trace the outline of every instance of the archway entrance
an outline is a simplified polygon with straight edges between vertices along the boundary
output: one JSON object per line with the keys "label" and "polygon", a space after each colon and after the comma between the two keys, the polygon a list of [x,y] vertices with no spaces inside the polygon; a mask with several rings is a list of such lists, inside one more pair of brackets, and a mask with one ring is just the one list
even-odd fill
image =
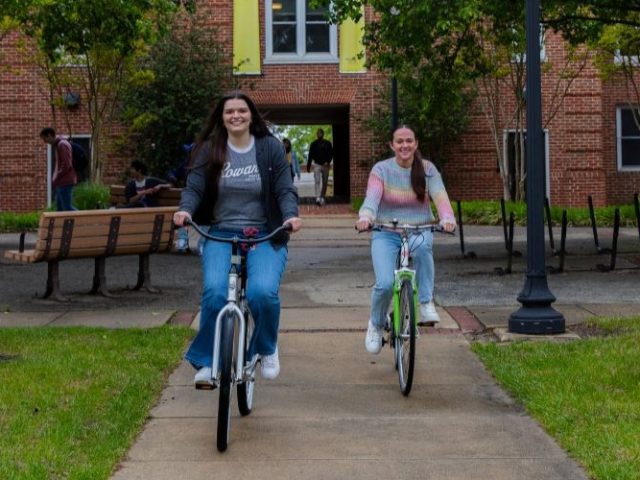
{"label": "archway entrance", "polygon": [[[326,198],[328,202],[337,203],[348,203],[350,199],[350,166],[349,154],[350,150],[349,127],[349,105],[327,106],[289,105],[259,105],[261,112],[268,121],[279,126],[284,125],[331,125],[333,134],[333,187],[332,196]],[[313,196],[301,197],[301,202],[310,204],[314,200]],[[305,157],[302,171],[305,171],[306,161]]]}

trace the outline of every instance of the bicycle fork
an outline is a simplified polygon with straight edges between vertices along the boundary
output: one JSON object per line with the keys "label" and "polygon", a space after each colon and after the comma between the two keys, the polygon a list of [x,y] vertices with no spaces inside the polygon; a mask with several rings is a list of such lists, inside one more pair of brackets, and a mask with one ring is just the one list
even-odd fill
{"label": "bicycle fork", "polygon": [[[238,332],[237,338],[244,339],[246,330],[246,320],[243,313],[238,306],[236,302],[239,288],[239,275],[232,271],[229,275],[229,281],[227,299],[227,304],[221,309],[216,318],[214,334],[212,368],[214,384],[218,387],[220,386],[220,349],[222,322],[226,314],[232,314],[235,323],[234,330]],[[244,375],[244,347],[240,339],[236,348],[235,367],[233,374],[233,383],[242,382]],[[235,341],[232,337],[231,341]]]}
{"label": "bicycle fork", "polygon": [[413,293],[413,303],[415,311],[418,312],[418,292],[415,271],[406,267],[402,267],[394,271],[394,292],[392,302],[393,300],[393,323],[392,327],[394,336],[399,336],[400,332],[401,318],[400,303],[401,285],[405,279],[411,282]]}

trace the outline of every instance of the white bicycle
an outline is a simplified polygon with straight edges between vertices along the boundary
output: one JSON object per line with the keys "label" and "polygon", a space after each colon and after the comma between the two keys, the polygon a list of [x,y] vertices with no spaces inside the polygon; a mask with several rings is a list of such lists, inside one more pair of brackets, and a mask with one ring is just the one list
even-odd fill
{"label": "white bicycle", "polygon": [[197,389],[219,390],[217,434],[217,449],[221,452],[226,450],[229,442],[231,413],[230,405],[232,385],[236,385],[239,410],[242,416],[249,415],[252,410],[255,384],[255,372],[259,358],[258,354],[248,359],[248,351],[254,328],[254,322],[248,304],[246,293],[247,274],[246,269],[246,256],[240,251],[243,245],[249,246],[268,241],[282,231],[291,231],[291,225],[286,224],[276,229],[268,235],[260,238],[242,238],[238,236],[227,238],[210,235],[190,220],[184,224],[193,227],[200,235],[210,240],[232,244],[231,267],[229,271],[227,301],[216,317],[213,346],[212,382],[196,384]]}

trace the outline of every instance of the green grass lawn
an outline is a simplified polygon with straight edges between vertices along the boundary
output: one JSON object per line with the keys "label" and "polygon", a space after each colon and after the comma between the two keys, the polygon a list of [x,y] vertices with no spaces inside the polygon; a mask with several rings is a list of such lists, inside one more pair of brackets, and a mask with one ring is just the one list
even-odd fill
{"label": "green grass lawn", "polygon": [[526,342],[503,345],[495,344],[474,344],[473,349],[499,381],[560,444],[569,454],[584,466],[593,478],[600,480],[628,480],[640,478],[640,317],[628,319],[602,319],[589,322],[588,331],[596,334],[585,339],[569,343]]}
{"label": "green grass lawn", "polygon": [[106,479],[126,452],[146,421],[150,409],[158,399],[167,376],[179,363],[183,351],[193,332],[185,327],[164,326],[159,328],[115,330],[80,328],[14,328],[0,329],[0,479]]}

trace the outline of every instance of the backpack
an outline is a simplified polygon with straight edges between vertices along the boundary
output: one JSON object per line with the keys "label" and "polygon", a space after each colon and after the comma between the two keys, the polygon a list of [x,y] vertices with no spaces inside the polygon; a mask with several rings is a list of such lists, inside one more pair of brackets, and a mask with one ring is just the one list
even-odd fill
{"label": "backpack", "polygon": [[76,173],[80,175],[84,175],[89,165],[88,158],[84,149],[81,145],[70,140],[69,139],[72,149],[72,161],[73,167]]}

